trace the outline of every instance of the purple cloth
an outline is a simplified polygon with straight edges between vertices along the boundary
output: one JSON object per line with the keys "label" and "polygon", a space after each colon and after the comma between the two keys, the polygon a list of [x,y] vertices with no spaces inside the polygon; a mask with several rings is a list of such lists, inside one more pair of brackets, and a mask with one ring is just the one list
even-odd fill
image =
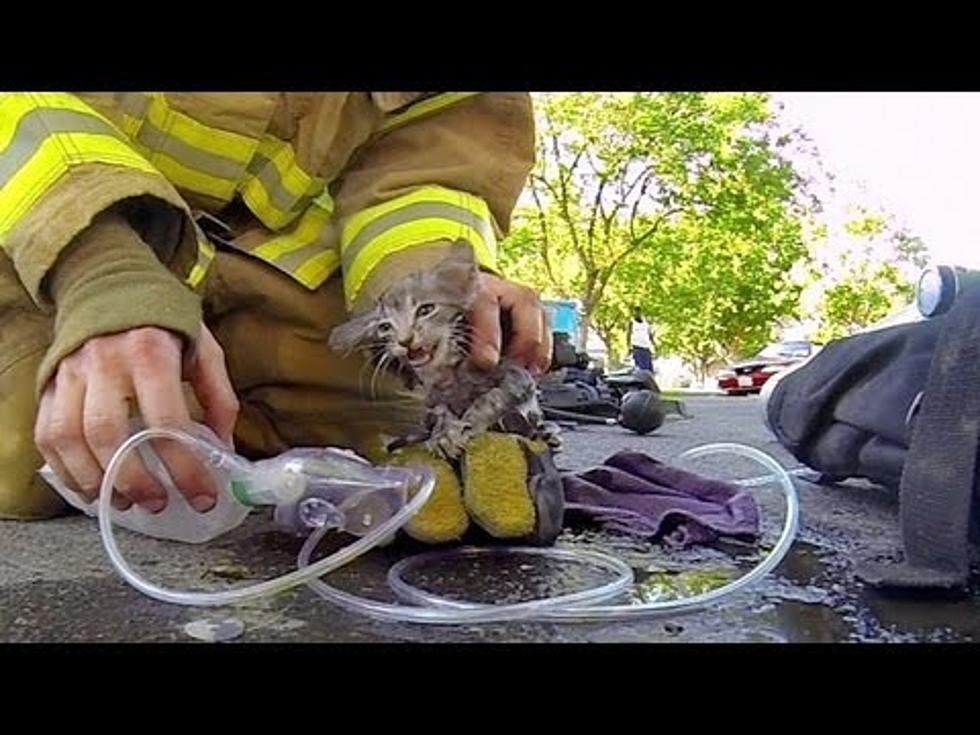
{"label": "purple cloth", "polygon": [[581,473],[564,473],[562,479],[567,510],[584,514],[608,530],[651,539],[661,538],[670,545],[682,547],[709,543],[723,535],[755,540],[760,534],[759,512],[755,500],[748,492],[732,484],[706,478],[664,464],[642,453],[625,451],[613,455],[602,465]]}

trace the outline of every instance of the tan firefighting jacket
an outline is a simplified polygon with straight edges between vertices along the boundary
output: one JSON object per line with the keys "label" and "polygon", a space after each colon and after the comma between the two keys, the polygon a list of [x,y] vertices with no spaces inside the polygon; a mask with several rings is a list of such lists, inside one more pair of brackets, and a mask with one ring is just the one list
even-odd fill
{"label": "tan firefighting jacket", "polygon": [[[308,290],[341,273],[348,308],[356,311],[407,270],[424,262],[433,245],[462,239],[470,243],[482,265],[494,269],[497,241],[507,231],[512,210],[533,164],[533,121],[529,95],[522,93],[125,93],[0,93],[0,246],[10,259],[24,288],[42,310],[54,307],[47,287],[67,246],[107,208],[120,207],[143,242],[193,289],[202,283],[215,252],[201,228],[213,239],[268,263]],[[42,373],[88,337],[108,330],[74,325],[72,339],[54,350]],[[126,328],[126,302],[111,305],[113,329]]]}

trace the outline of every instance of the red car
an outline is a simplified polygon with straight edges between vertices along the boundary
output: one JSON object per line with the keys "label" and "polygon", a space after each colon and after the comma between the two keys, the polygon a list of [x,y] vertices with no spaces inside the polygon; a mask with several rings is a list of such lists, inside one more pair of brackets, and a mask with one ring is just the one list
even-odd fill
{"label": "red car", "polygon": [[813,343],[806,341],[788,341],[770,345],[753,358],[730,366],[718,374],[718,388],[730,395],[743,395],[751,393],[759,393],[766,382],[772,375],[798,364],[816,352],[820,348]]}

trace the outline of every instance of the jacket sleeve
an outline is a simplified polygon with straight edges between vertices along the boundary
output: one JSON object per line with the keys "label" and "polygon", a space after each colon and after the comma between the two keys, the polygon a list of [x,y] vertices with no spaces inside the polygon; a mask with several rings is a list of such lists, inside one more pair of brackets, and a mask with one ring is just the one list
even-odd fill
{"label": "jacket sleeve", "polygon": [[[534,161],[534,128],[530,96],[525,93],[450,93],[431,95],[372,94],[372,99],[386,116],[378,133],[357,153],[335,192],[345,293],[348,309],[356,312],[378,297],[389,285],[409,271],[427,268],[439,260],[453,241],[468,241],[484,269],[495,270],[497,240],[509,230],[511,214]],[[415,101],[403,104],[406,97]]]}
{"label": "jacket sleeve", "polygon": [[0,98],[0,247],[11,261],[23,286],[41,310],[56,309],[54,342],[38,373],[39,391],[61,359],[93,336],[148,325],[170,328],[193,340],[199,322],[197,298],[179,279],[191,281],[202,269],[198,260],[198,234],[186,205],[166,178],[141,156],[118,128],[75,95],[59,93],[1,93]]}
{"label": "jacket sleeve", "polygon": [[79,234],[64,251],[50,275],[47,290],[56,307],[52,342],[37,371],[36,392],[40,396],[61,360],[81,347],[91,338],[146,326],[166,329],[184,338],[186,347],[190,347],[198,336],[202,317],[200,299],[160,263],[152,249],[146,245],[115,207],[96,216],[94,222]]}
{"label": "jacket sleeve", "polygon": [[197,234],[186,205],[170,182],[141,155],[115,125],[75,95],[60,93],[0,93],[0,246],[11,259],[22,283],[39,307],[51,306],[44,292],[44,280],[66,246],[91,223],[97,214],[120,202],[127,201],[126,213],[133,225],[162,262],[173,268],[179,276],[189,277],[197,261]]}

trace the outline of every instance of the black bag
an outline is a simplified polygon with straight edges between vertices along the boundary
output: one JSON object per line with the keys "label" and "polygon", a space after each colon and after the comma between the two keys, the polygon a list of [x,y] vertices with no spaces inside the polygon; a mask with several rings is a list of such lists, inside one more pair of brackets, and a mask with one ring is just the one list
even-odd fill
{"label": "black bag", "polygon": [[766,405],[767,422],[781,444],[804,464],[836,481],[857,476],[899,490],[903,559],[890,563],[866,562],[857,569],[860,577],[877,586],[951,588],[965,586],[969,572],[968,538],[977,482],[977,451],[980,432],[980,288],[962,292],[946,314],[916,323],[900,325],[832,342],[802,367],[782,377],[773,388]]}

